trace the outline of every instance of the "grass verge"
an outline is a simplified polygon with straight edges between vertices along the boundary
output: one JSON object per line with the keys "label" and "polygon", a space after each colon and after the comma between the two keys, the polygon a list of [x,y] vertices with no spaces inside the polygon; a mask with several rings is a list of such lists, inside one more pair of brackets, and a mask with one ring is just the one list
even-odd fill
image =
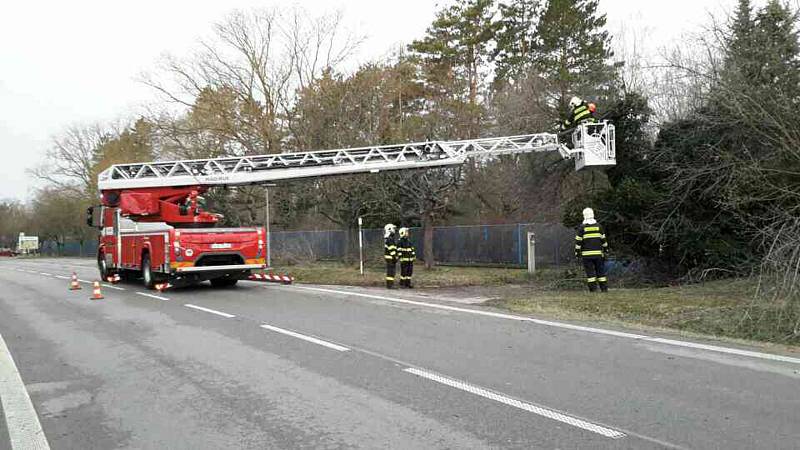
{"label": "grass verge", "polygon": [[[414,268],[413,282],[419,288],[430,288],[480,286],[495,286],[507,284],[526,284],[537,281],[543,281],[557,278],[559,272],[555,270],[540,272],[532,276],[522,269],[471,267],[437,266],[427,270],[419,263]],[[360,275],[358,266],[331,262],[320,262],[316,263],[292,266],[289,271],[301,283],[360,286],[385,286],[385,267],[365,267],[365,275]],[[399,265],[395,276],[399,277]]]}
{"label": "grass verge", "polygon": [[[772,302],[754,301],[755,284],[749,279],[724,280],[681,286],[612,289],[608,294],[593,294],[583,291],[580,279],[572,279],[565,270],[543,270],[532,276],[522,269],[514,269],[440,266],[428,270],[415,266],[414,283],[419,288],[463,288],[468,296],[477,290],[480,296],[493,298],[486,305],[522,314],[529,314],[575,320],[600,320],[641,325],[697,334],[799,346],[800,338],[793,330],[793,318],[787,318],[784,306]],[[291,273],[302,283],[359,286],[384,286],[384,274],[380,267],[368,267],[364,276],[359,275],[357,266],[334,263],[317,263],[291,267]]]}

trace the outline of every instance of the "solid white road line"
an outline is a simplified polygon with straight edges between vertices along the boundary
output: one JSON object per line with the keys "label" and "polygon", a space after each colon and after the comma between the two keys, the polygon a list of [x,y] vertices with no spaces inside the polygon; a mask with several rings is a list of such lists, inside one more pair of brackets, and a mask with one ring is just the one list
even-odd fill
{"label": "solid white road line", "polygon": [[617,331],[576,325],[560,322],[537,319],[521,316],[439,304],[353,292],[329,289],[297,286],[287,287],[291,289],[298,289],[369,298],[393,302],[413,305],[503,319],[527,322],[545,326],[637,340],[687,348],[699,349],[714,352],[789,363],[800,364],[800,358],[786,356],[697,343]]}
{"label": "solid white road line", "polygon": [[52,274],[44,272],[39,272],[39,274],[46,276],[53,276]]}
{"label": "solid white road line", "polygon": [[34,407],[16,366],[4,340],[0,334],[0,399],[7,426],[11,448],[15,450],[28,449],[41,449],[45,450],[50,448]]}
{"label": "solid white road line", "polygon": [[114,286],[109,284],[103,283],[102,286],[108,288],[118,290],[122,290],[122,291],[126,290],[125,288]]}
{"label": "solid white road line", "polygon": [[136,292],[136,294],[164,301],[169,301],[170,299],[168,298],[155,295],[141,292]]}
{"label": "solid white road line", "polygon": [[265,329],[290,336],[313,343],[338,351],[343,352],[351,350],[346,347],[329,342],[310,336],[305,335],[288,330],[276,327],[270,325],[262,324],[261,327]]}
{"label": "solid white road line", "polygon": [[206,312],[217,315],[228,318],[232,318],[237,317],[234,315],[215,310],[191,304],[184,304],[184,306],[198,310]]}
{"label": "solid white road line", "polygon": [[622,432],[553,410],[522,401],[461,381],[430,372],[414,368],[406,368],[404,371],[442,384],[520,409],[554,420],[598,434],[610,438],[618,439],[627,436]]}
{"label": "solid white road line", "polygon": [[60,279],[69,280],[70,278],[70,277],[58,275],[55,275],[55,277]]}
{"label": "solid white road line", "polygon": [[79,282],[88,284],[92,284],[93,282],[81,279],[78,279]]}

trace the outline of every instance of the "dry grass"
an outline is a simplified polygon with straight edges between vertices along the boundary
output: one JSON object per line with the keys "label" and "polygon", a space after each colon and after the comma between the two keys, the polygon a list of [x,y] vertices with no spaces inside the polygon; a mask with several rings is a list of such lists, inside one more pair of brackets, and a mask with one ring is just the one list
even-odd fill
{"label": "dry grass", "polygon": [[[555,272],[542,272],[532,277],[523,269],[437,266],[431,269],[426,269],[420,264],[414,267],[414,283],[417,287],[426,288],[472,286],[494,286],[506,284],[523,284],[553,276]],[[319,263],[297,265],[291,267],[290,272],[299,282],[313,284],[347,285],[356,286],[382,286],[385,282],[385,273],[382,267],[366,267],[364,276],[360,275],[358,265],[349,265],[338,263],[319,262]],[[399,277],[399,265],[397,275]]]}
{"label": "dry grass", "polygon": [[[780,305],[754,301],[754,282],[748,279],[723,280],[680,286],[613,289],[607,294],[591,294],[583,290],[580,279],[563,270],[545,270],[531,276],[521,269],[514,269],[442,266],[427,270],[418,266],[415,270],[414,283],[419,288],[464,288],[464,295],[477,295],[494,298],[487,305],[523,314],[532,314],[579,320],[602,320],[670,329],[699,334],[793,345],[800,344],[797,336],[780,321],[769,319],[779,314]],[[293,266],[290,272],[302,283],[360,286],[383,286],[384,274],[380,267],[368,267],[364,276],[360,275],[357,266],[334,263],[317,263]],[[767,319],[756,322],[744,319],[755,314]]]}

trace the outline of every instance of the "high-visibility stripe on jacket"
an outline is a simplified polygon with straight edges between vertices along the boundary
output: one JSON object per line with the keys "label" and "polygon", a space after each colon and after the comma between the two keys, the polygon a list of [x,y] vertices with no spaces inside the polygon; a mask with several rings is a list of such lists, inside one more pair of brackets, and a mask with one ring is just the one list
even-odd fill
{"label": "high-visibility stripe on jacket", "polygon": [[397,249],[400,262],[413,262],[416,258],[416,254],[413,245],[410,240],[406,237],[401,237],[398,243]]}
{"label": "high-visibility stripe on jacket", "polygon": [[575,126],[583,122],[588,122],[592,123],[597,122],[592,112],[589,108],[587,103],[583,101],[583,103],[574,108],[571,113],[570,118],[565,121],[565,126],[570,127]]}
{"label": "high-visibility stripe on jacket", "polygon": [[396,242],[394,237],[385,238],[385,247],[384,256],[386,261],[392,262],[397,260],[397,249]]}
{"label": "high-visibility stripe on jacket", "polygon": [[589,257],[601,256],[605,255],[608,250],[608,245],[605,233],[603,227],[597,223],[595,224],[581,224],[576,231],[575,242],[575,252],[576,256]]}

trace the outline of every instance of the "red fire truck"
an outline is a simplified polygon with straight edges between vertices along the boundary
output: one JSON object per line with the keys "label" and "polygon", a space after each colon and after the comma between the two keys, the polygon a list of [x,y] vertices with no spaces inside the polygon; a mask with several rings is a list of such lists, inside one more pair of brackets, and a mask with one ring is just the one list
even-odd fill
{"label": "red fire truck", "polygon": [[97,183],[102,196],[102,205],[89,208],[87,223],[101,230],[97,261],[102,279],[118,274],[124,278],[142,278],[149,289],[162,282],[175,286],[198,283],[209,279],[214,287],[235,285],[238,280],[248,278],[253,271],[266,269],[267,236],[263,227],[228,228],[219,226],[222,216],[205,210],[201,196],[214,186],[236,186],[272,183],[283,180],[391,170],[418,169],[458,165],[473,157],[494,158],[500,155],[555,151],[565,158],[574,158],[576,170],[594,166],[615,165],[614,126],[605,122],[579,125],[572,132],[572,149],[560,143],[557,135],[550,133],[454,141],[439,141],[318,151],[174,161],[162,161],[115,165],[100,173]]}
{"label": "red fire truck", "polygon": [[208,280],[216,287],[235,285],[239,279],[247,278],[252,270],[265,269],[266,244],[264,227],[231,228],[217,227],[220,216],[202,210],[202,194],[206,189],[202,187],[140,189],[133,192],[103,191],[103,205],[88,209],[88,222],[101,230],[97,259],[99,271],[104,280],[117,273],[123,278],[142,278],[146,287],[151,288],[160,283],[168,283],[173,286],[192,284]]}

